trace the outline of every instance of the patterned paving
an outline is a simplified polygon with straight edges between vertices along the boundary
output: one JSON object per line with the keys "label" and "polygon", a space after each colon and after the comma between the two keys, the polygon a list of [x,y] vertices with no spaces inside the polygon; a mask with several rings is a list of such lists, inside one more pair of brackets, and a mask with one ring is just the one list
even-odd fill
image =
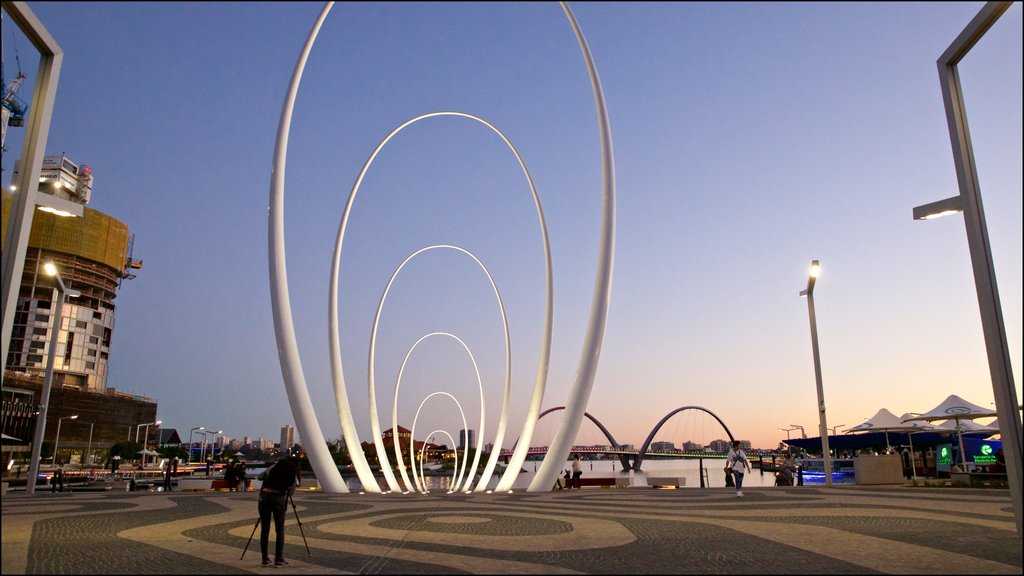
{"label": "patterned paving", "polygon": [[[485,573],[543,574],[698,573],[825,573],[1022,574],[1021,541],[1014,529],[1008,490],[850,487],[753,488],[741,500],[729,489],[682,490],[598,489],[544,494],[389,496],[298,492],[288,515],[286,556],[294,573],[424,574]],[[254,493],[150,493],[7,494],[2,501],[2,574],[232,574],[268,571],[260,566],[258,533],[241,559],[257,521]]]}

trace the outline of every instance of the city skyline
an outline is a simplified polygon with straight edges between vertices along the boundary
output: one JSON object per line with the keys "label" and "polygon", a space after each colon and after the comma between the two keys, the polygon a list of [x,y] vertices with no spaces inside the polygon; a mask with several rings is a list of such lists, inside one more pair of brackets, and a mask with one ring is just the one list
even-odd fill
{"label": "city skyline", "polygon": [[[806,304],[799,296],[811,259],[823,263],[815,294],[829,426],[853,427],[884,407],[896,414],[928,411],[952,393],[985,407],[993,402],[962,216],[915,223],[910,209],[957,192],[935,61],[983,4],[754,5],[573,4],[594,57],[607,98],[619,189],[615,263],[608,327],[588,410],[622,442],[640,445],[656,422],[679,405],[702,405],[723,418],[735,436],[771,449],[795,423],[816,437],[817,411]],[[266,204],[274,132],[291,69],[320,5],[29,4],[65,52],[47,151],[94,167],[93,206],[125,222],[136,235],[136,254],[147,266],[119,292],[108,385],[157,399],[165,427],[223,429],[226,436],[275,438],[292,419],[281,383],[267,289]],[[327,359],[326,303],[330,255],[348,188],[376,143],[398,124],[418,114],[449,109],[478,114],[506,132],[534,175],[551,234],[556,298],[553,355],[543,409],[563,405],[577,363],[596,262],[601,187],[593,103],[577,47],[557,4],[339,5],[327,20],[299,95],[285,202],[290,287],[303,364],[325,438],[340,437]],[[467,123],[438,120],[401,136],[381,155],[357,202],[341,268],[342,355],[361,441],[371,440],[366,412],[366,348],[372,316],[387,279],[404,257],[431,242],[457,243],[473,250],[494,274],[510,317],[513,353],[512,431],[519,430],[536,369],[544,302],[539,233],[526,185],[502,142]],[[1019,396],[1021,343],[1021,5],[1015,3],[960,66]],[[401,359],[419,335],[445,328],[469,342],[487,389],[487,444],[493,436],[504,366],[500,319],[485,277],[454,255],[431,255],[402,273],[383,316],[376,369],[382,425],[390,428],[391,394]],[[399,423],[407,426],[420,399],[439,388],[460,396],[471,428],[477,428],[476,382],[464,352],[446,342],[424,343],[403,378]],[[422,427],[459,433],[459,414],[440,402]],[[22,129],[11,128],[3,161],[5,187],[20,149]],[[35,72],[30,43],[16,39],[28,99]],[[10,21],[4,17],[4,72],[13,77]],[[580,437],[597,438],[596,428],[584,420]]]}

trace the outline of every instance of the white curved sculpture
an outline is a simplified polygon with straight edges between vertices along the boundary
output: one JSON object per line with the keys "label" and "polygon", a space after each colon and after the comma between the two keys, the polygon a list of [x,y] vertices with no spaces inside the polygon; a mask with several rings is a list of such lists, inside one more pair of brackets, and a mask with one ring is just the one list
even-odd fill
{"label": "white curved sculpture", "polygon": [[549,446],[547,454],[530,485],[527,491],[548,491],[561,471],[570,453],[573,441],[582,421],[595,376],[601,350],[611,293],[611,281],[613,266],[615,218],[615,180],[613,154],[609,122],[599,78],[584,36],[567,4],[563,2],[562,7],[572,26],[586,62],[596,106],[600,132],[602,163],[602,219],[597,270],[589,318],[580,359],[561,424]]}
{"label": "white curved sculpture", "polygon": [[[350,453],[354,450],[361,450],[360,443],[348,405],[347,394],[341,357],[338,312],[338,281],[340,270],[340,258],[346,229],[353,204],[363,180],[377,155],[392,138],[408,126],[425,119],[442,116],[450,116],[470,119],[485,125],[502,138],[515,156],[530,186],[540,226],[545,257],[546,292],[545,322],[537,375],[521,439],[528,431],[531,438],[543,399],[549,363],[553,317],[553,280],[549,241],[543,213],[535,185],[522,157],[504,134],[494,126],[481,118],[460,112],[435,112],[418,116],[399,125],[381,141],[364,164],[354,184],[343,213],[333,255],[328,314],[332,377],[345,439]],[[503,395],[502,410],[494,440],[495,446],[501,446],[506,429],[511,390],[511,365],[506,322],[506,382]],[[369,399],[372,433],[375,444],[380,442],[380,430],[373,384],[373,364],[377,319],[375,318],[369,356]],[[363,485],[379,489],[365,458],[353,458],[353,465]],[[483,492],[497,462],[499,451],[492,451],[481,478],[483,484],[476,490]],[[384,477],[392,491],[399,488],[389,465],[381,461]],[[485,270],[497,296],[497,290],[486,267],[472,254],[456,246],[438,245],[421,250],[445,247],[462,251],[473,258]],[[520,466],[526,455],[525,447],[521,451]],[[482,446],[482,433],[479,438]]]}
{"label": "white curved sculpture", "polygon": [[[420,477],[424,478],[423,487],[423,494],[429,493],[429,491],[426,487],[425,482],[425,478],[423,470],[424,454],[427,442],[425,440],[423,447],[421,447],[420,460]],[[453,446],[455,445],[455,440],[449,433],[443,430],[436,430],[427,435],[428,439],[437,434],[443,434],[448,437]],[[455,491],[454,487],[456,483],[456,472],[454,469],[452,483],[448,491],[449,495]],[[457,450],[453,450],[455,451],[457,456]],[[414,470],[414,476],[415,474],[415,468]]]}
{"label": "white curved sculpture", "polygon": [[[410,433],[411,438],[410,447],[410,457],[413,473],[413,479],[417,487],[422,491],[426,489],[421,467],[420,478],[416,477],[415,461],[412,461],[415,456],[414,444],[415,430],[419,415],[427,401],[433,396],[442,395],[449,397],[455,403],[459,410],[463,421],[463,429],[466,430],[466,421],[465,414],[461,405],[453,395],[445,392],[434,392],[423,399],[414,416],[414,420]],[[461,472],[453,477],[453,482],[451,486],[452,491],[457,491],[462,483],[465,472],[468,452],[468,446],[463,452]],[[456,455],[456,472],[459,472],[458,453],[454,439],[449,435],[452,440],[453,450]],[[422,468],[422,448],[420,459]],[[400,459],[402,455],[396,454]],[[428,437],[433,434],[437,431],[431,433]],[[425,442],[423,448],[425,450]]]}
{"label": "white curved sculpture", "polygon": [[[475,261],[487,277],[495,294],[503,323],[505,344],[506,366],[506,376],[503,402],[499,422],[499,434],[502,434],[507,423],[511,385],[511,352],[507,317],[500,294],[490,273],[480,260],[470,252],[460,247],[451,245],[433,245],[418,250],[406,258],[397,268],[389,280],[383,292],[374,317],[369,349],[368,386],[371,430],[378,453],[384,476],[392,490],[397,490],[397,481],[392,473],[389,460],[384,450],[376,404],[375,377],[375,357],[377,337],[381,313],[391,287],[398,275],[407,263],[420,254],[434,249],[451,249],[467,255]],[[482,452],[485,429],[485,400],[478,370],[477,377],[480,384],[480,401],[481,411],[477,450],[472,467],[475,473]],[[470,355],[474,357],[462,340],[450,334],[445,333],[459,341]],[[392,416],[397,420],[397,403]],[[497,454],[488,460],[496,462]],[[404,469],[399,467],[404,479]],[[494,442],[500,446],[499,439]],[[473,362],[476,371],[475,358]]]}
{"label": "white curved sculpture", "polygon": [[[403,362],[397,379],[394,397],[392,414],[393,418],[392,434],[396,457],[399,462],[398,467],[404,483],[411,489],[415,489],[406,474],[404,456],[398,438],[398,396],[403,372],[410,356],[415,348],[423,341],[433,336],[448,336],[459,342],[469,355],[476,375],[481,398],[483,402],[483,385],[475,359],[465,342],[453,334],[442,332],[435,332],[421,337],[409,350]],[[415,426],[420,412],[427,399],[435,395],[443,394],[451,398],[456,404],[462,416],[463,430],[468,430],[465,414],[461,405],[455,397],[445,392],[436,392],[427,396],[421,403],[414,416],[413,427],[410,432],[410,460],[414,457]],[[481,403],[481,414],[480,425],[482,430],[484,423],[483,411],[484,407]],[[474,474],[479,460],[477,457],[474,461]],[[415,480],[415,469],[413,465],[413,474]]]}
{"label": "white curved sculpture", "polygon": [[[285,388],[298,430],[307,446],[307,453],[320,484],[326,492],[348,492],[347,488],[330,456],[309,397],[296,342],[288,292],[284,234],[284,186],[288,141],[295,100],[306,62],[324,21],[334,2],[328,2],[318,17],[300,53],[283,105],[276,138],[272,168],[268,225],[271,300],[277,344]],[[598,117],[602,159],[602,223],[594,293],[580,361],[566,405],[565,416],[540,469],[529,487],[529,491],[541,491],[552,485],[571,449],[571,443],[580,425],[592,387],[599,357],[609,305],[614,247],[615,208],[614,167],[609,122],[598,75],[584,37],[568,5],[562,1],[562,6],[581,48],[591,82]],[[504,491],[511,487],[524,460],[540,412],[550,357],[552,305],[552,275],[547,232],[534,184],[521,158],[509,141],[493,126],[479,118],[459,112],[438,112],[415,118],[396,129],[381,143],[361,171],[345,208],[334,253],[329,310],[332,378],[339,418],[354,467],[366,492],[381,492],[365,459],[351,412],[343,375],[338,334],[337,289],[340,254],[345,228],[356,192],[373,158],[390,138],[407,125],[427,117],[445,115],[467,117],[483,123],[499,134],[515,154],[529,181],[540,220],[544,245],[547,283],[545,325],[536,381],[519,443],[497,488]],[[495,445],[500,447],[504,431],[500,423]],[[498,450],[494,450],[487,466],[496,461]],[[386,467],[390,484],[397,483]],[[482,480],[479,491],[487,486]]]}

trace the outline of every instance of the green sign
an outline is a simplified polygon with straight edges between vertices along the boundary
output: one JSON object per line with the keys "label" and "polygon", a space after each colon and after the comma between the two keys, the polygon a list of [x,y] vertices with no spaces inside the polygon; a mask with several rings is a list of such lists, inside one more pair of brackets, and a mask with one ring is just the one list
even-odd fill
{"label": "green sign", "polygon": [[951,450],[949,445],[941,446],[939,451],[937,463],[940,465],[950,466],[951,462]]}
{"label": "green sign", "polygon": [[990,444],[982,444],[978,454],[975,454],[973,459],[975,463],[992,464],[996,462],[996,457]]}

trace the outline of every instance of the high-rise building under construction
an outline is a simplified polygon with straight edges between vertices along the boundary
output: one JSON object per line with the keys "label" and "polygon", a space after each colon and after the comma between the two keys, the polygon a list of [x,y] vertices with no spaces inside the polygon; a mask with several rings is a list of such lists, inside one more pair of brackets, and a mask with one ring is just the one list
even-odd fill
{"label": "high-rise building under construction", "polygon": [[[7,370],[37,375],[44,374],[49,345],[55,342],[54,386],[102,392],[106,387],[111,340],[115,322],[115,299],[122,280],[134,277],[133,271],[141,266],[141,261],[132,260],[132,237],[126,224],[102,212],[85,207],[82,217],[63,216],[59,211],[39,209],[33,218],[8,355],[4,362]],[[62,155],[45,157],[38,191],[80,204],[89,203],[93,176],[88,166],[78,165]],[[46,262],[55,263],[67,288],[81,292],[79,296],[67,299],[63,309],[61,325],[56,338],[51,338],[51,315],[54,295],[53,280],[42,271]],[[11,191],[4,190],[2,200],[2,223],[5,241],[13,198]]]}

